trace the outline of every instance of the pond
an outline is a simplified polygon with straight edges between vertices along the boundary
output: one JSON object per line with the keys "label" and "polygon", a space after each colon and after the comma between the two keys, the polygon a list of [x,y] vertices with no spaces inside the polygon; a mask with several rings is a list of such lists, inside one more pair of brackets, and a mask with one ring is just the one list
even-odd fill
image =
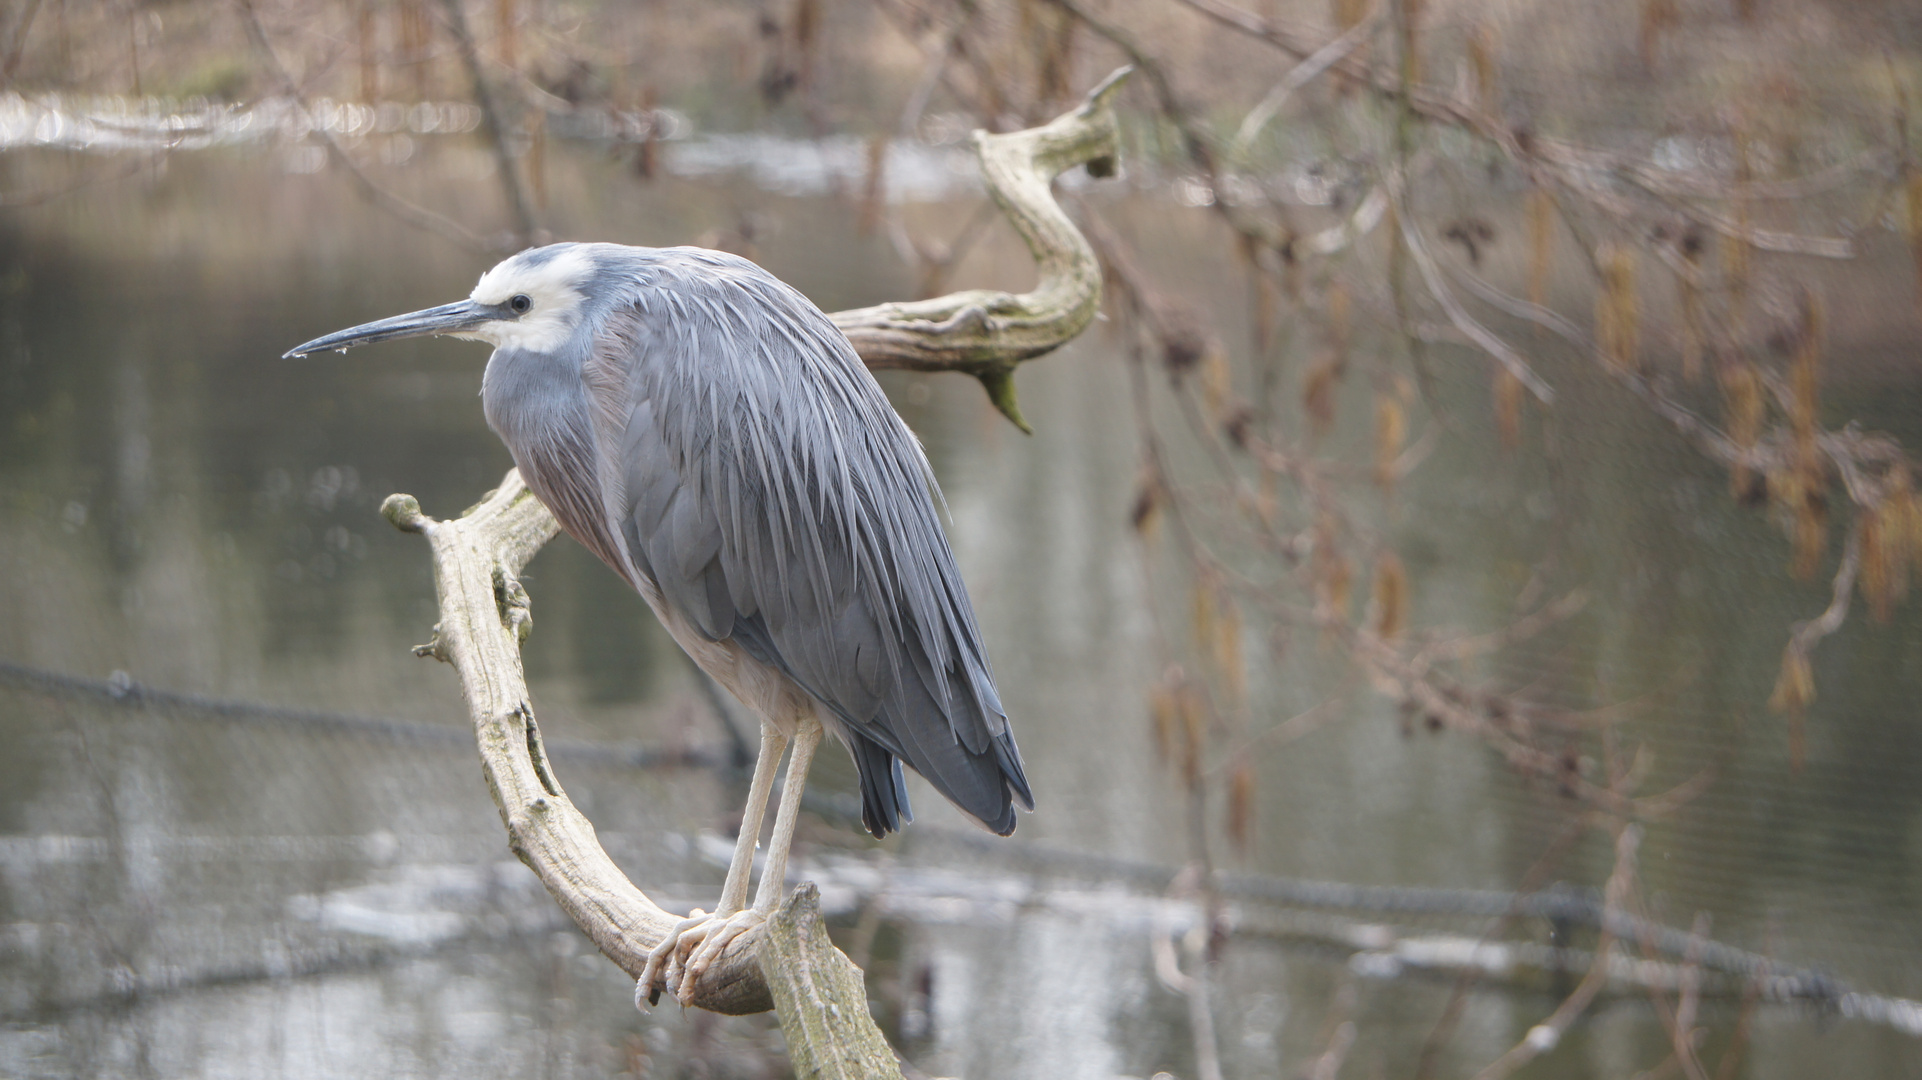
{"label": "pond", "polygon": [[[436,620],[425,546],[380,520],[379,501],[402,490],[440,517],[474,503],[511,464],[479,414],[480,345],[423,340],[287,362],[281,352],[323,332],[464,296],[487,264],[359,202],[345,177],[267,148],[183,152],[0,218],[0,840],[0,1072],[14,1076],[763,1076],[785,1069],[772,1019],[633,1011],[630,990],[513,859],[478,774],[451,670],[411,654]],[[1826,585],[1791,581],[1780,531],[1727,496],[1727,478],[1609,383],[1567,357],[1540,364],[1563,398],[1517,453],[1494,437],[1480,362],[1442,349],[1432,399],[1452,415],[1380,524],[1408,564],[1413,624],[1499,629],[1537,566],[1552,597],[1583,590],[1580,613],[1487,659],[1487,673],[1569,710],[1614,710],[1625,743],[1646,750],[1650,792],[1707,773],[1707,789],[1644,832],[1639,862],[1652,921],[1686,932],[1702,912],[1713,940],[1829,982],[1809,1000],[1755,1005],[1740,1076],[1913,1075],[1922,1052],[1922,911],[1922,637],[1912,607],[1882,626],[1857,618],[1819,650],[1804,766],[1793,767],[1786,722],[1765,707],[1788,626],[1827,603]],[[916,824],[878,845],[851,822],[854,768],[834,746],[817,763],[796,871],[821,882],[838,942],[868,969],[877,1016],[922,1074],[979,1077],[1195,1076],[1190,1002],[1158,977],[1152,942],[1192,929],[1199,909],[1173,880],[1192,852],[1181,785],[1158,751],[1148,706],[1171,596],[1163,550],[1129,526],[1140,462],[1125,350],[1101,327],[1018,376],[1032,438],[1009,427],[965,379],[890,375],[882,383],[926,444],[952,511],[951,533],[1038,796],[1012,841],[992,841],[915,780]],[[1210,973],[1212,1030],[1228,1077],[1294,1074],[1337,1040],[1351,1040],[1344,1076],[1410,1076],[1462,970],[1424,957],[1474,957],[1491,914],[1569,834],[1550,880],[1597,889],[1610,871],[1607,840],[1480,744],[1411,724],[1311,637],[1251,643],[1251,730],[1263,731],[1332,700],[1299,735],[1252,744],[1256,812],[1247,849],[1219,848],[1235,922]],[[534,561],[528,670],[563,782],[619,863],[670,910],[712,903],[744,787],[724,717],[640,601],[569,540]],[[563,238],[742,246],[829,311],[913,295],[913,277],[821,165],[846,156],[772,140],[719,142],[650,184],[591,144],[556,144],[545,167],[546,215]],[[1433,1076],[1469,1075],[1519,1041],[1570,988],[1538,958],[1595,941],[1578,917],[1525,917],[1499,938],[1511,950],[1471,990]],[[1225,338],[1241,340],[1247,290],[1209,213],[1152,186],[1086,188],[1162,284],[1207,299]],[[1670,1037],[1645,993],[1611,991],[1529,1075],[1616,1078],[1661,1061]],[[1910,361],[1841,356],[1830,404],[1922,444],[1922,382]],[[405,194],[472,221],[498,217],[483,151],[452,139],[383,174]],[[44,189],[117,160],[46,148],[0,157],[9,189]],[[1033,272],[1011,235],[995,234],[965,261],[955,284],[1025,289]],[[979,197],[933,179],[900,209],[911,227],[949,235]],[[1702,1001],[1714,1062],[1745,1010],[1739,978]],[[1368,392],[1343,394],[1333,450],[1366,462]],[[1383,888],[1310,897],[1311,881]]]}

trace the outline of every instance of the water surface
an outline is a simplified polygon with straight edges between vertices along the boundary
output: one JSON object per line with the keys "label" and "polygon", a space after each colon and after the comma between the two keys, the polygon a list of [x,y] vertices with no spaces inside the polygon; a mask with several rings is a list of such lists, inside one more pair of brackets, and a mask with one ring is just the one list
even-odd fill
{"label": "water surface", "polygon": [[[0,1071],[19,1076],[764,1075],[782,1060],[772,1021],[632,1011],[624,978],[587,945],[510,855],[474,764],[451,672],[410,655],[436,618],[424,546],[379,520],[380,499],[403,490],[443,517],[475,501],[510,464],[479,415],[480,345],[427,340],[285,362],[282,350],[325,331],[463,296],[487,262],[405,229],[355,200],[343,178],[244,148],[176,155],[138,175],[0,218],[0,658],[13,666],[0,690]],[[1651,751],[1650,791],[1713,768],[1709,792],[1647,832],[1641,863],[1654,917],[1682,928],[1707,911],[1715,938],[1880,994],[1922,998],[1922,732],[1910,714],[1922,674],[1913,612],[1881,627],[1857,619],[1819,652],[1806,767],[1791,769],[1783,721],[1764,708],[1787,626],[1827,602],[1823,586],[1788,581],[1786,545],[1764,516],[1732,506],[1722,474],[1574,361],[1543,361],[1564,402],[1522,454],[1503,454],[1491,433],[1479,363],[1445,354],[1438,398],[1458,419],[1379,521],[1411,568],[1416,625],[1501,626],[1533,567],[1593,598],[1579,618],[1491,657],[1485,673],[1574,710],[1632,702],[1623,736]],[[1120,343],[1099,330],[1019,376],[1033,438],[1015,432],[961,379],[889,376],[884,385],[926,443],[953,512],[952,534],[1040,802],[1012,842],[986,845],[923,785],[908,835],[875,846],[844,815],[854,771],[838,749],[824,752],[798,854],[824,885],[842,943],[868,967],[877,1011],[912,1062],[931,1076],[1194,1076],[1186,1002],[1156,980],[1147,941],[1195,917],[1159,895],[1191,853],[1176,778],[1160,763],[1145,702],[1182,600],[1165,545],[1144,553],[1128,522],[1139,456]],[[1258,811],[1248,852],[1216,851],[1235,872],[1377,885],[1512,890],[1574,812],[1473,742],[1414,729],[1310,637],[1249,642],[1256,730],[1338,695],[1330,720],[1307,738],[1255,751]],[[566,785],[621,865],[672,908],[711,900],[742,786],[726,768],[639,765],[638,751],[725,755],[730,740],[679,655],[633,595],[568,540],[533,562],[529,676]],[[641,185],[621,162],[578,148],[555,155],[546,190],[557,235],[641,243],[741,243],[828,310],[911,296],[909,274],[832,193],[775,194],[732,172]],[[1331,1013],[1361,1033],[1344,1076],[1407,1075],[1453,981],[1373,965],[1275,908],[1252,904],[1213,973],[1216,1032],[1230,1077],[1292,1072],[1325,1045]],[[1775,1004],[1758,1012],[1742,1076],[1904,1075],[1922,1061],[1922,1042],[1891,1027]],[[1228,338],[1246,324],[1243,283],[1205,211],[1117,190],[1097,197],[1161,278],[1211,302]],[[1608,996],[1533,1075],[1616,1077],[1659,1062],[1668,1038],[1645,997]],[[1472,1073],[1554,1008],[1555,986],[1476,989],[1440,1074]],[[412,196],[483,221],[494,209],[477,150],[448,144],[390,178]],[[1830,397],[1917,442],[1912,372],[1866,361]],[[1006,235],[972,256],[957,284],[1025,288],[1033,271]],[[1321,912],[1413,933],[1480,934],[1482,918]],[[90,165],[39,150],[0,159],[24,187]],[[1609,852],[1590,835],[1560,863],[1557,879],[1599,886]],[[1337,428],[1366,460],[1367,388],[1351,387]],[[950,229],[973,205],[910,204],[911,221]],[[1705,1003],[1718,1053],[1739,1002]]]}

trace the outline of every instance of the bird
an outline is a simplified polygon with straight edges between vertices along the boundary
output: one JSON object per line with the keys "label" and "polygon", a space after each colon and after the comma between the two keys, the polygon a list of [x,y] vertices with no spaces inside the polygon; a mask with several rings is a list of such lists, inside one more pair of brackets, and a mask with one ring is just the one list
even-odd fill
{"label": "bird", "polygon": [[[802,787],[823,732],[845,745],[859,773],[862,826],[878,840],[913,819],[902,767],[912,768],[967,816],[1005,837],[1035,802],[971,603],[940,521],[941,495],[927,456],[841,331],[804,295],[746,258],[707,249],[565,242],[524,249],[483,274],[467,299],[330,333],[287,351],[286,359],[402,338],[442,335],[491,343],[480,395],[486,422],[505,444],[526,484],[566,531],[633,587],[698,666],[760,717],[760,744],[742,824],[719,900],[711,913],[697,908],[653,949],[636,986],[636,1006],[655,1004],[664,988],[687,1004],[700,977],[733,939],[763,921],[781,899]],[[747,903],[753,860],[776,770],[791,744],[787,773],[755,899]]]}

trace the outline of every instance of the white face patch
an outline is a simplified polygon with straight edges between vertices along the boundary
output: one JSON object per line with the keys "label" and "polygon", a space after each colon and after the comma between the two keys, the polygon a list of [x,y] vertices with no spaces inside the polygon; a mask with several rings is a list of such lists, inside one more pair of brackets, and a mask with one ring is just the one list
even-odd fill
{"label": "white face patch", "polygon": [[551,351],[560,347],[570,337],[576,324],[575,316],[583,299],[578,287],[592,269],[593,264],[582,249],[575,246],[533,266],[523,261],[528,252],[511,257],[484,274],[469,297],[472,302],[490,305],[504,304],[517,295],[526,295],[532,303],[527,312],[516,319],[493,321],[456,336],[476,338],[501,347],[512,347],[536,351]]}

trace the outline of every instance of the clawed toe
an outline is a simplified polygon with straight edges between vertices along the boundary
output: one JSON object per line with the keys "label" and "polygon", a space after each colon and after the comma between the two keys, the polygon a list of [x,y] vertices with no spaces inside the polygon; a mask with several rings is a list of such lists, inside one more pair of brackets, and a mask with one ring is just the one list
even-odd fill
{"label": "clawed toe", "polygon": [[643,970],[636,983],[635,1004],[639,1011],[646,1013],[651,1005],[657,1004],[662,989],[667,988],[672,973],[679,967],[678,958],[681,951],[693,948],[704,934],[695,934],[692,941],[688,936],[711,922],[714,917],[695,907],[688,917],[678,922],[650,952]]}
{"label": "clawed toe", "polygon": [[764,913],[751,909],[733,914],[724,920],[715,920],[706,925],[699,946],[691,951],[682,968],[682,974],[676,989],[677,996],[685,1005],[691,1001],[693,986],[734,940],[765,921]]}
{"label": "clawed toe", "polygon": [[734,940],[765,921],[765,913],[752,909],[738,911],[728,916],[711,915],[695,909],[687,919],[682,920],[650,951],[647,962],[636,985],[635,1006],[644,1013],[659,1000],[662,990],[668,990],[683,1006],[691,1004],[700,978]]}

